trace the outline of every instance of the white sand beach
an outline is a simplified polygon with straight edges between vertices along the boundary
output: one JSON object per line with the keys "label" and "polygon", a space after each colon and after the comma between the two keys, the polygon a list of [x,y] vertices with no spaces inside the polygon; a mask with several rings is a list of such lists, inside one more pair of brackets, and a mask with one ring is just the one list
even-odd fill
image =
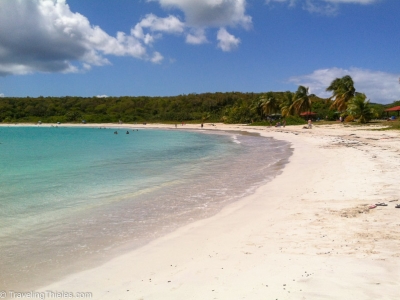
{"label": "white sand beach", "polygon": [[[400,203],[399,169],[400,147],[400,133],[396,131],[372,131],[373,127],[346,126],[342,124],[315,126],[311,130],[296,126],[280,128],[253,127],[241,125],[205,124],[204,130],[243,130],[291,142],[294,152],[282,173],[248,197],[226,207],[218,214],[210,218],[194,222],[127,254],[118,257],[96,268],[71,275],[60,281],[39,289],[41,291],[92,292],[95,299],[312,299],[400,299],[400,210],[394,207]],[[128,127],[153,127],[174,128],[173,125],[122,125]],[[200,125],[178,125],[178,130],[194,128],[200,129]],[[368,209],[368,205],[384,201],[389,205]],[[98,124],[107,127],[112,125]]]}

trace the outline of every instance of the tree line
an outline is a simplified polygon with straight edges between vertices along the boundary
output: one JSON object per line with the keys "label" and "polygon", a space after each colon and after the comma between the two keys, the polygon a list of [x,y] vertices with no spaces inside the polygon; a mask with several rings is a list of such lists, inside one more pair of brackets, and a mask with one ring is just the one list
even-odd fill
{"label": "tree line", "polygon": [[356,92],[353,79],[348,75],[343,77],[334,79],[325,90],[332,93],[330,98],[324,99],[320,98],[313,94],[308,93],[310,88],[300,85],[295,93],[287,92],[279,99],[272,93],[267,93],[258,100],[255,104],[260,114],[268,115],[272,113],[276,114],[278,111],[284,117],[303,115],[307,118],[315,117],[320,119],[333,120],[340,118],[347,121],[356,121],[364,124],[374,118],[379,118],[383,116],[385,105],[371,104],[364,93]]}
{"label": "tree line", "polygon": [[89,123],[112,122],[124,121],[129,123],[140,122],[210,122],[245,123],[264,122],[271,119],[284,118],[288,120],[288,124],[304,122],[304,118],[310,117],[329,120],[334,120],[341,117],[349,121],[356,120],[362,123],[367,122],[373,118],[383,117],[385,105],[369,103],[365,94],[356,92],[352,78],[348,76],[336,79],[325,89],[333,95],[328,98],[322,98],[310,93],[308,87],[301,86],[294,92],[241,93],[237,92],[192,94],[164,97],[129,96],[101,98],[95,97],[54,97],[22,98],[8,97],[0,98],[0,122],[8,123],[15,122],[80,122],[85,121]]}

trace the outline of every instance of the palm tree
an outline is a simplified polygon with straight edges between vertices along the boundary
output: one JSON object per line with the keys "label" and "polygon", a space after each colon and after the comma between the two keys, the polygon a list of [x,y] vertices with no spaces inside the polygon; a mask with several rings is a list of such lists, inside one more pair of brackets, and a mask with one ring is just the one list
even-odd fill
{"label": "palm tree", "polygon": [[263,112],[267,115],[274,113],[275,115],[279,108],[279,102],[272,92],[267,92],[266,95],[261,98],[263,108]]}
{"label": "palm tree", "polygon": [[296,94],[289,91],[287,91],[283,96],[283,98],[281,110],[282,116],[285,117],[292,115],[294,115],[294,107],[291,105],[295,102],[296,98]]}
{"label": "palm tree", "polygon": [[330,99],[334,99],[330,109],[335,108],[339,111],[344,111],[347,107],[347,103],[355,96],[355,92],[354,83],[352,79],[349,75],[347,75],[341,78],[337,78],[331,82],[330,86],[325,90],[333,93]]}
{"label": "palm tree", "polygon": [[260,98],[260,99],[254,101],[251,106],[250,109],[259,116],[260,116],[261,120],[263,120],[265,116],[264,113],[263,109],[264,103],[264,99]]}
{"label": "palm tree", "polygon": [[355,118],[361,123],[365,123],[372,119],[373,115],[372,109],[370,108],[369,104],[369,100],[366,100],[366,95],[361,93],[356,93],[356,96],[351,99],[348,103],[348,105],[347,112]]}
{"label": "palm tree", "polygon": [[295,112],[299,114],[303,112],[311,112],[312,103],[312,99],[315,95],[309,95],[309,88],[300,85],[297,90],[295,94],[295,99],[293,103],[290,108],[294,110]]}

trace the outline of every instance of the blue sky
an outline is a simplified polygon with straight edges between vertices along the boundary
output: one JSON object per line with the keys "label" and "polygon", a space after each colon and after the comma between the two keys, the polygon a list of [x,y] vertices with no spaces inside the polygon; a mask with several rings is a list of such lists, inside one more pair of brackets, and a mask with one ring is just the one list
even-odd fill
{"label": "blue sky", "polygon": [[372,102],[389,103],[400,99],[400,21],[400,1],[396,0],[100,0],[0,0],[0,96],[30,97],[45,96],[166,96],[192,93],[237,91],[242,92],[295,91],[300,84],[309,87],[311,92],[323,97],[328,96],[325,89],[334,78],[351,74],[358,92],[364,92]]}

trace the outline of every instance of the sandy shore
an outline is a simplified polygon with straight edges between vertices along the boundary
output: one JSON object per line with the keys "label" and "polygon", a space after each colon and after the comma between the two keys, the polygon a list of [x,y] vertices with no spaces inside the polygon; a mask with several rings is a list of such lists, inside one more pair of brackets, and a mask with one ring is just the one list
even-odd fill
{"label": "sandy shore", "polygon": [[[190,224],[139,249],[114,259],[99,267],[72,275],[47,287],[43,287],[39,291],[93,292],[93,299],[328,299],[400,299],[400,210],[394,207],[400,203],[399,167],[400,149],[400,133],[392,131],[374,131],[369,127],[346,127],[341,124],[326,126],[315,126],[310,131],[296,125],[283,128],[252,127],[236,125],[206,124],[204,130],[244,130],[291,142],[294,152],[283,172],[272,181],[258,189],[256,193],[229,206],[213,217]],[[131,125],[135,128],[144,127],[174,128],[167,125]],[[367,205],[385,201],[389,206],[380,206],[369,210]],[[178,125],[179,130],[193,128],[199,129],[199,125]],[[110,127],[107,123],[96,125]]]}

